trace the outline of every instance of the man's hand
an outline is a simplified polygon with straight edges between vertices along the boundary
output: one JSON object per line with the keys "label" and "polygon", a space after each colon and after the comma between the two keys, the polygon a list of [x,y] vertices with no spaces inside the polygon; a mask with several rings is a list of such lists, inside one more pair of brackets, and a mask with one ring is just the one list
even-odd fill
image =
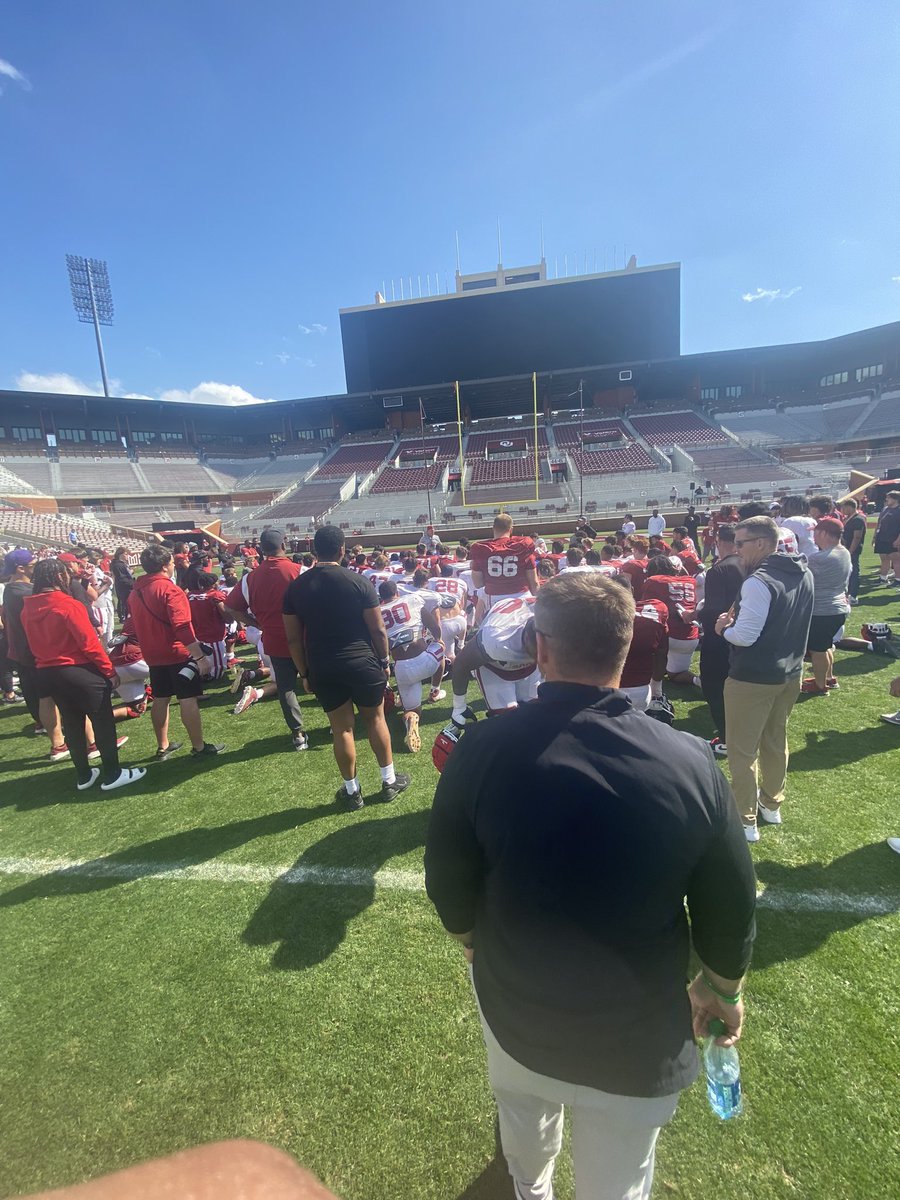
{"label": "man's hand", "polygon": [[301,676],[302,681],[303,689],[306,694],[313,694],[313,689],[310,683],[308,676]]}
{"label": "man's hand", "polygon": [[734,616],[729,612],[720,615],[717,619],[715,626],[715,631],[719,636],[723,635],[725,629],[731,627],[734,623]]}
{"label": "man's hand", "polygon": [[900,698],[900,675],[891,681],[890,688],[890,695],[895,698]]}
{"label": "man's hand", "polygon": [[724,1046],[731,1046],[741,1037],[744,1009],[742,1000],[735,1004],[730,1004],[720,999],[705,983],[700,972],[695,978],[688,989],[688,994],[692,1012],[692,1023],[694,1038],[698,1043],[709,1036],[709,1024],[712,1019],[719,1018],[726,1024],[726,1034],[716,1038],[716,1044]]}

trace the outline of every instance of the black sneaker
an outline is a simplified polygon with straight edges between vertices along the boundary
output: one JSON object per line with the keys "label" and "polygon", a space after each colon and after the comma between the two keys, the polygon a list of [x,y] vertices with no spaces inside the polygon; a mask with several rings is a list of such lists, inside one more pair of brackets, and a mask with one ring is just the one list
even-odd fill
{"label": "black sneaker", "polygon": [[381,801],[385,803],[393,801],[399,795],[409,787],[411,779],[408,774],[397,772],[393,783],[389,783],[383,782],[381,789]]}
{"label": "black sneaker", "polygon": [[451,719],[458,728],[464,728],[467,722],[476,722],[478,719],[477,715],[470,706],[468,705],[461,715],[461,719],[458,717],[452,717]]}
{"label": "black sneaker", "polygon": [[226,749],[225,744],[204,743],[203,748],[199,750],[191,748],[191,757],[212,756],[220,754]]}
{"label": "black sneaker", "polygon": [[358,790],[351,795],[347,793],[346,789],[342,786],[335,792],[335,800],[339,808],[345,811],[351,812],[358,811],[364,807],[364,802],[361,791],[362,790]]}
{"label": "black sneaker", "polygon": [[155,756],[155,761],[165,761],[174,753],[182,748],[183,743],[170,742],[165,748],[161,748],[156,751]]}
{"label": "black sneaker", "polygon": [[295,751],[303,751],[308,749],[309,745],[308,739],[304,732],[298,731],[292,736],[292,746]]}

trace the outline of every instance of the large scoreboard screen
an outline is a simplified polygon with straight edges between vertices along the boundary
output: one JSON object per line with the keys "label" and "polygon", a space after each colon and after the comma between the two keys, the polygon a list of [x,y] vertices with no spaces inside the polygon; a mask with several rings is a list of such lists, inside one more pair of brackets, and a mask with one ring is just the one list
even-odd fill
{"label": "large scoreboard screen", "polygon": [[680,354],[680,268],[678,264],[613,273],[344,310],[340,314],[347,389],[350,393],[377,391],[601,365],[677,358]]}

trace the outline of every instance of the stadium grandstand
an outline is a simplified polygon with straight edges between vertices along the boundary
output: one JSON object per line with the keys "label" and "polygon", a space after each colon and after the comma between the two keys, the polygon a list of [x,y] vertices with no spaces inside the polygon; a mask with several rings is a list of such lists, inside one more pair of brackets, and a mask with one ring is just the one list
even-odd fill
{"label": "stadium grandstand", "polygon": [[[35,518],[34,537],[59,538],[77,523],[104,539],[127,533],[133,543],[160,520],[201,525],[218,518],[225,536],[240,540],[276,522],[303,532],[328,519],[359,533],[407,539],[430,519],[474,530],[500,507],[561,526],[581,507],[615,524],[619,512],[688,504],[698,489],[704,500],[845,489],[852,469],[875,476],[895,469],[900,458],[900,322],[817,342],[689,355],[679,355],[679,266],[638,268],[632,263],[623,271],[548,281],[545,268],[458,278],[456,295],[375,304],[341,312],[347,380],[371,384],[346,394],[295,399],[236,408],[14,391],[0,392],[0,486],[8,533],[26,533],[25,517]],[[560,320],[580,319],[577,338],[563,333]]]}

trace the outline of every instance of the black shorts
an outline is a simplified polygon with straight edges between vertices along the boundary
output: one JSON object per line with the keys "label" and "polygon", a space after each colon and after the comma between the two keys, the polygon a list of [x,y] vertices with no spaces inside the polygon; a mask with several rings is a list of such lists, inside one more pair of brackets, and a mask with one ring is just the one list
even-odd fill
{"label": "black shorts", "polygon": [[[188,682],[177,673],[184,667],[185,663],[149,666],[149,682],[154,698],[169,698],[173,696],[179,700],[198,697],[204,693],[204,679],[200,674]],[[185,662],[192,661],[188,658]]]}
{"label": "black shorts", "polygon": [[873,548],[874,553],[881,555],[890,555],[897,552],[894,548],[892,539],[889,538],[885,539],[877,539],[874,541]]}
{"label": "black shorts", "polygon": [[845,622],[847,618],[846,614],[839,615],[813,616],[811,622],[807,645],[807,652],[825,652],[831,648],[833,644],[834,636]]}
{"label": "black shorts", "polygon": [[349,700],[358,707],[376,707],[383,702],[387,678],[377,659],[373,657],[331,665],[311,666],[309,682],[323,711],[328,713],[340,707]]}

